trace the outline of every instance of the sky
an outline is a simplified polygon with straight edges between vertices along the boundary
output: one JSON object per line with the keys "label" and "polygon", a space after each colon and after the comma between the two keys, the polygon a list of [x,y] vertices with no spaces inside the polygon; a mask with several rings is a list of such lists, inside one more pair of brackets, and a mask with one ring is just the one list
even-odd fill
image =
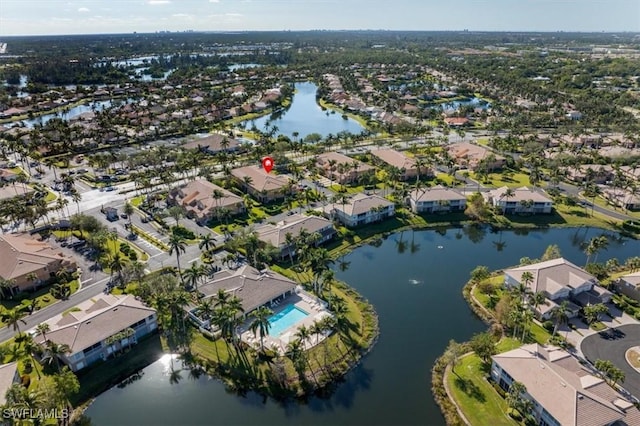
{"label": "sky", "polygon": [[199,31],[349,29],[423,30],[518,31],[640,31],[640,0],[0,0],[0,36],[23,35],[118,33],[195,30]]}

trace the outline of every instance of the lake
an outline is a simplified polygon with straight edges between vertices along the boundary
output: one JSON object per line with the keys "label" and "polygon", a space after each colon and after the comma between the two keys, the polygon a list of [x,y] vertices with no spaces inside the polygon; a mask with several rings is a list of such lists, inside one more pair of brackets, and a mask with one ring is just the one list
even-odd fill
{"label": "lake", "polygon": [[[28,128],[32,128],[37,124],[44,125],[53,118],[59,118],[66,121],[84,113],[94,111],[102,111],[107,108],[111,107],[114,103],[112,100],[105,100],[103,101],[96,101],[71,107],[65,110],[55,113],[44,114],[31,119],[22,120],[17,122]],[[120,101],[115,101],[119,104],[131,103],[135,100],[131,99]]]}
{"label": "lake", "polygon": [[249,120],[242,123],[246,129],[251,129],[255,125],[260,131],[267,131],[273,126],[277,126],[276,136],[285,135],[293,139],[293,135],[296,131],[300,139],[308,135],[314,133],[320,134],[323,138],[330,134],[335,135],[340,132],[346,132],[359,135],[365,129],[356,121],[350,118],[344,119],[340,113],[333,113],[329,110],[323,111],[316,101],[317,86],[311,82],[295,83],[295,92],[290,107],[280,113],[263,116],[254,120]]}
{"label": "lake", "polygon": [[[430,393],[430,373],[434,360],[443,352],[450,338],[461,342],[487,327],[471,313],[460,292],[474,266],[483,265],[496,269],[517,264],[522,257],[540,257],[549,244],[557,244],[565,257],[581,267],[587,258],[580,248],[580,243],[603,232],[591,228],[553,229],[534,231],[506,231],[492,234],[489,229],[468,228],[400,232],[382,240],[380,246],[364,245],[340,260],[349,263],[349,268],[342,272],[336,263],[336,276],[354,287],[374,305],[379,315],[380,338],[373,350],[356,369],[350,372],[331,397],[326,399],[312,398],[306,403],[291,402],[285,405],[254,394],[241,397],[227,391],[219,381],[208,378],[190,379],[185,371],[179,384],[170,384],[168,373],[168,357],[146,368],[141,378],[123,388],[114,388],[99,396],[86,412],[95,425],[335,425],[444,425],[444,420]],[[640,241],[615,239],[599,256],[599,262],[615,256],[621,261],[628,257],[640,255]]]}

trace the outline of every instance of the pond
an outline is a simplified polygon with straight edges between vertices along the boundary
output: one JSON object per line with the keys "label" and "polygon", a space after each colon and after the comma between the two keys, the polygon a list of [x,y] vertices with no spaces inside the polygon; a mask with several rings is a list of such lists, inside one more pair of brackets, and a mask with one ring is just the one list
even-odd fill
{"label": "pond", "polygon": [[474,108],[477,108],[485,110],[490,108],[490,104],[485,100],[475,97],[469,99],[463,100],[458,100],[440,104],[440,107],[444,110],[456,110],[460,108],[460,107],[471,106]]}
{"label": "pond", "polygon": [[275,136],[285,135],[293,139],[296,132],[300,139],[310,134],[317,133],[323,138],[330,134],[335,135],[341,132],[347,132],[353,134],[359,134],[365,130],[358,122],[350,118],[343,118],[341,114],[329,110],[323,111],[316,101],[317,86],[311,82],[295,83],[295,92],[290,107],[283,111],[241,123],[246,129],[250,129],[254,126],[261,131],[267,132],[276,125]]}
{"label": "pond", "polygon": [[[44,125],[53,118],[59,118],[63,120],[69,120],[81,114],[95,110],[96,111],[101,111],[112,106],[114,102],[110,100],[105,100],[103,101],[95,101],[90,103],[78,105],[72,107],[59,112],[46,114],[30,119],[21,120],[17,122],[28,128],[32,128],[37,124]],[[119,104],[132,103],[134,99],[128,99],[123,101],[118,101]]]}
{"label": "pond", "polygon": [[[584,228],[492,233],[489,229],[466,228],[421,231],[408,231],[391,235],[376,246],[366,244],[336,262],[336,277],[347,282],[373,303],[378,313],[381,335],[376,347],[327,399],[311,398],[305,403],[291,402],[284,404],[250,393],[243,397],[228,392],[218,380],[202,377],[192,380],[184,370],[178,383],[170,384],[167,357],[146,368],[141,378],[123,388],[114,388],[100,395],[86,412],[96,425],[336,425],[443,425],[444,421],[430,393],[430,372],[434,361],[443,351],[450,339],[462,341],[487,328],[471,313],[460,292],[473,268],[480,264],[495,270],[517,264],[522,257],[540,257],[549,244],[557,244],[565,257],[581,267],[587,258],[579,246],[582,242],[603,232],[595,229]],[[613,233],[609,248],[599,254],[600,262],[616,256],[620,261],[640,254],[640,241],[619,239]]]}

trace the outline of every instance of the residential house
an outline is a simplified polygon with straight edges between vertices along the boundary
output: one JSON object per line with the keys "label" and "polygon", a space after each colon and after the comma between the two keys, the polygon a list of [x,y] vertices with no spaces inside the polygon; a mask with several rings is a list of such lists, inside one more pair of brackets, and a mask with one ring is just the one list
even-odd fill
{"label": "residential house", "polygon": [[336,219],[348,227],[353,227],[384,220],[395,216],[395,205],[388,200],[375,194],[369,195],[358,193],[344,203],[337,202],[326,206],[322,209],[325,215],[328,217]]}
{"label": "residential house", "polygon": [[[505,286],[509,288],[515,287],[522,283],[526,285],[532,293],[541,292],[547,299],[546,304],[536,307],[536,316],[544,321],[550,318],[553,309],[564,301],[569,303],[570,317],[576,316],[581,306],[585,306],[589,304],[606,303],[610,301],[612,295],[609,291],[599,286],[596,278],[581,268],[562,258],[512,268],[504,270]],[[525,272],[529,272],[533,277],[530,283],[524,282],[522,277]]]}
{"label": "residential house", "polygon": [[197,149],[208,154],[217,154],[221,152],[235,152],[239,150],[242,144],[238,140],[223,134],[217,133],[207,135],[206,137],[193,140],[182,145],[182,148],[189,150]]}
{"label": "residential house", "polygon": [[[194,219],[200,224],[204,224],[217,217],[222,208],[233,214],[237,214],[245,211],[245,207],[243,198],[204,179],[197,179],[172,190],[169,195],[168,201],[172,204],[181,206],[185,211],[186,217]],[[220,195],[214,197],[214,192]]]}
{"label": "residential house", "polygon": [[58,344],[65,344],[69,346],[70,352],[60,356],[60,360],[69,366],[72,371],[78,371],[96,362],[114,356],[120,351],[136,344],[139,339],[157,330],[157,317],[155,309],[146,306],[132,295],[124,295],[118,296],[107,294],[102,294],[84,302],[72,309],[47,321],[50,329],[46,334],[37,336],[35,340],[38,344],[43,345],[48,341]]}
{"label": "residential house", "polygon": [[[245,264],[236,269],[227,269],[216,273],[212,279],[198,287],[198,292],[202,295],[202,299],[215,298],[219,290],[239,298],[243,309],[243,316],[247,316],[253,311],[261,306],[270,304],[277,299],[281,299],[295,292],[297,283],[273,271],[266,269],[260,271],[251,266]],[[200,326],[206,329],[210,329],[210,322],[198,316],[197,306],[189,306],[189,316]]]}
{"label": "residential house", "polygon": [[506,158],[482,146],[466,142],[460,142],[449,145],[447,149],[455,164],[462,168],[466,168],[476,171],[481,164],[485,164],[488,170],[494,170],[502,168],[506,162]]}
{"label": "residential house", "polygon": [[294,237],[298,237],[303,230],[310,234],[318,233],[320,237],[315,243],[316,246],[332,239],[336,233],[336,231],[331,221],[319,216],[308,216],[300,214],[293,214],[274,224],[269,223],[256,227],[255,230],[260,240],[279,249],[281,258],[284,258],[294,254],[295,247],[287,243],[287,233]]}
{"label": "residential house", "polygon": [[623,276],[614,282],[614,288],[620,293],[640,302],[640,272],[635,272]]}
{"label": "residential house", "polygon": [[591,369],[583,365],[566,351],[557,347],[530,344],[492,357],[491,379],[507,393],[513,381],[521,383],[527,388],[524,397],[531,401],[533,406],[532,414],[539,426],[583,426],[640,425],[640,412],[629,397],[610,386]]}
{"label": "residential house", "polygon": [[375,168],[367,164],[334,151],[330,151],[316,156],[316,162],[321,174],[330,179],[342,184],[357,181],[358,177],[368,173],[374,173]]}
{"label": "residential house", "polygon": [[466,126],[470,124],[470,120],[466,117],[447,117],[445,118],[444,119],[444,123],[451,127],[462,127]]}
{"label": "residential house", "polygon": [[444,187],[439,185],[433,187],[422,189],[414,189],[409,195],[407,200],[411,208],[414,213],[443,213],[461,211],[466,210],[466,197],[459,190]]}
{"label": "residential house", "polygon": [[613,169],[611,165],[586,164],[578,167],[577,169],[572,167],[567,167],[566,171],[568,179],[577,183],[590,182],[598,184],[603,184],[613,179],[614,175]]}
{"label": "residential house", "polygon": [[407,156],[403,153],[392,149],[378,149],[371,151],[371,154],[375,160],[396,168],[400,171],[400,180],[406,180],[414,178],[415,179],[418,175],[423,176],[433,176],[433,171],[429,168],[422,165],[419,171],[417,162],[415,159]]}
{"label": "residential house", "polygon": [[[501,211],[502,214],[548,214],[552,212],[553,206],[553,201],[540,190],[534,190],[527,187],[515,188],[510,188],[505,186],[489,191],[483,194],[486,201]],[[512,195],[508,194],[511,190]]]}
{"label": "residential house", "polygon": [[640,195],[634,191],[622,188],[614,188],[607,186],[602,186],[601,190],[603,197],[612,204],[616,206],[621,207],[627,210],[640,210]]}
{"label": "residential house", "polygon": [[20,383],[20,377],[18,369],[18,362],[14,361],[6,364],[0,365],[0,405],[4,405],[6,402],[6,394],[9,389],[12,385],[16,383]]}
{"label": "residential house", "polygon": [[59,270],[64,269],[70,272],[76,271],[77,267],[75,260],[49,244],[45,241],[40,241],[26,234],[5,234],[0,236],[0,278],[11,281],[13,285],[10,291],[15,292],[33,289],[49,282]]}
{"label": "residential house", "polygon": [[240,186],[252,196],[261,202],[271,202],[285,197],[287,191],[292,191],[296,189],[291,185],[292,179],[289,175],[283,174],[267,173],[263,168],[253,165],[237,168],[232,170],[231,175]]}

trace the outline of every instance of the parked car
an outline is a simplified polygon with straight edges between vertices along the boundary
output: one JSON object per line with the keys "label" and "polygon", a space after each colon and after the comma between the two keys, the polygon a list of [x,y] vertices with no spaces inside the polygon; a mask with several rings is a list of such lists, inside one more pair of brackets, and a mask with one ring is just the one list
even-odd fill
{"label": "parked car", "polygon": [[111,186],[109,186],[105,188],[104,191],[107,192],[111,192],[115,190],[115,187]]}

